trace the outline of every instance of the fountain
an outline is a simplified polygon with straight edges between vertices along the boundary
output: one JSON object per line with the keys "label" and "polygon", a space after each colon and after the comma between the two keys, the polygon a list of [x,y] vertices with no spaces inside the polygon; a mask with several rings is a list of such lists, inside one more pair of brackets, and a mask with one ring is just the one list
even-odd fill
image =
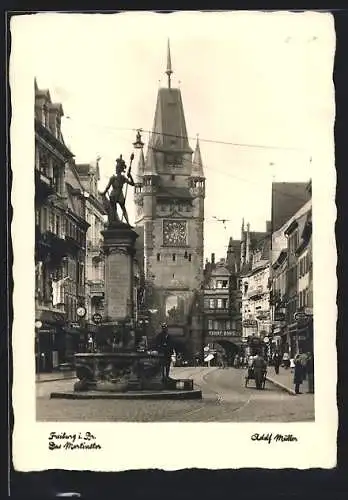
{"label": "fountain", "polygon": [[[131,173],[131,166],[134,155],[132,155],[126,178],[123,173],[126,169],[126,165],[121,155],[116,164],[116,174],[111,177],[103,195],[104,203],[108,218],[107,228],[103,232],[103,250],[105,257],[105,315],[98,329],[98,340],[104,340],[104,345],[109,352],[88,352],[75,354],[76,373],[78,380],[74,385],[74,391],[50,393],[52,398],[89,399],[103,398],[120,399],[124,398],[179,399],[201,399],[202,395],[200,390],[194,388],[192,379],[183,379],[177,380],[164,376],[164,355],[160,350],[138,351],[133,318],[133,281],[134,277],[133,266],[137,234],[130,225],[125,205],[125,197],[122,191],[124,184],[134,186],[134,182]],[[125,223],[118,217],[117,205],[120,206]],[[111,342],[116,340],[118,344],[111,349]],[[112,188],[109,198],[105,194]]]}

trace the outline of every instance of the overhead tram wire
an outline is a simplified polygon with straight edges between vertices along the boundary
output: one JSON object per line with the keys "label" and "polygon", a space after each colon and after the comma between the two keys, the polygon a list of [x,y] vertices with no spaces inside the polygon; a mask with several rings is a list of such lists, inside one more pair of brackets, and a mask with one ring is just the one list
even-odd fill
{"label": "overhead tram wire", "polygon": [[[209,142],[207,143],[226,145],[236,147],[253,148],[275,150],[294,151],[306,153],[311,161],[311,155],[305,150],[300,148],[271,146],[263,145],[236,143],[225,141],[221,141],[210,139],[203,139],[199,138],[200,142]],[[181,136],[173,134],[165,134],[140,128],[113,127],[113,126],[90,124],[91,127],[98,128],[103,128],[112,130],[135,131],[140,131],[148,134],[150,140],[151,135],[155,135],[178,138],[181,139],[195,140],[197,138]],[[250,180],[234,175],[229,172],[222,171],[215,168],[204,165],[204,168],[214,171],[226,176],[251,184],[260,185],[262,182]],[[277,188],[276,191],[281,194],[290,198],[301,200],[299,197],[285,192]],[[157,149],[148,144],[147,147],[153,150]],[[126,141],[127,139],[123,137],[117,136],[120,139]],[[65,118],[74,121],[69,115]]]}
{"label": "overhead tram wire", "polygon": [[[261,149],[266,149],[277,150],[290,151],[307,152],[304,149],[295,147],[275,146],[255,144],[237,143],[229,141],[225,141],[212,139],[207,139],[199,137],[199,141],[208,143],[225,145],[237,147],[241,147]],[[153,131],[142,128],[137,128],[117,127],[106,125],[102,125],[90,124],[91,127],[102,128],[113,130],[119,130],[137,132],[138,130],[142,132],[146,133],[150,135],[157,135],[166,137],[170,137],[178,139],[185,139],[195,141],[197,137],[184,136],[175,134],[171,134]],[[74,121],[76,120],[67,115],[66,119]],[[85,121],[84,125],[88,125]]]}

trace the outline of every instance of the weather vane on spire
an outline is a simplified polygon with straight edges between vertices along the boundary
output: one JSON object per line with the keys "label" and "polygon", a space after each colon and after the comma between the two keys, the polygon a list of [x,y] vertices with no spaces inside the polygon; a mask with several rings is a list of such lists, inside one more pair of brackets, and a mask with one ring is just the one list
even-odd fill
{"label": "weather vane on spire", "polygon": [[167,54],[167,66],[166,73],[168,77],[168,87],[170,90],[171,86],[171,74],[173,73],[172,68],[171,60],[170,45],[170,41],[168,37]]}

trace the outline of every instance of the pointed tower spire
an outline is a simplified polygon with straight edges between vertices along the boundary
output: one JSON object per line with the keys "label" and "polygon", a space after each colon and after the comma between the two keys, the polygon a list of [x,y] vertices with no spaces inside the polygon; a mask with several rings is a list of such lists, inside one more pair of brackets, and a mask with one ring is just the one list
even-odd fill
{"label": "pointed tower spire", "polygon": [[145,161],[144,156],[143,149],[140,149],[140,153],[137,166],[136,175],[136,183],[140,184],[142,183],[143,173],[144,175]]}
{"label": "pointed tower spire", "polygon": [[156,156],[155,156],[153,148],[149,145],[147,151],[146,158],[144,162],[143,175],[148,176],[155,176],[159,174],[157,174],[156,161]]}
{"label": "pointed tower spire", "polygon": [[200,148],[198,135],[197,133],[197,137],[196,146],[193,159],[192,170],[192,176],[195,177],[200,177],[204,178],[203,166]]}
{"label": "pointed tower spire", "polygon": [[170,90],[171,86],[171,76],[173,72],[172,69],[171,57],[170,46],[170,41],[168,37],[167,48],[167,67],[166,72],[168,79],[168,87]]}

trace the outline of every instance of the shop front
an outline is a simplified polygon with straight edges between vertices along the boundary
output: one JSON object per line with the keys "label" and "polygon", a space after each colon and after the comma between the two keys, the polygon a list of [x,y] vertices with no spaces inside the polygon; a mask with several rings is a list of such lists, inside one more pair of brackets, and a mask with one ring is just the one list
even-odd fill
{"label": "shop front", "polygon": [[298,353],[313,352],[313,317],[306,317],[300,316],[296,321],[296,322],[289,326],[288,331],[289,336],[290,352],[292,358]]}
{"label": "shop front", "polygon": [[64,314],[47,310],[37,311],[35,325],[35,359],[36,373],[50,372],[59,366],[61,354],[61,339],[63,335]]}
{"label": "shop front", "polygon": [[74,364],[74,354],[81,352],[86,352],[88,349],[88,331],[86,327],[81,326],[79,322],[71,322],[64,327],[64,363]]}
{"label": "shop front", "polygon": [[313,317],[308,317],[303,320],[298,322],[297,331],[297,340],[298,344],[299,352],[304,353],[310,352],[313,353]]}

